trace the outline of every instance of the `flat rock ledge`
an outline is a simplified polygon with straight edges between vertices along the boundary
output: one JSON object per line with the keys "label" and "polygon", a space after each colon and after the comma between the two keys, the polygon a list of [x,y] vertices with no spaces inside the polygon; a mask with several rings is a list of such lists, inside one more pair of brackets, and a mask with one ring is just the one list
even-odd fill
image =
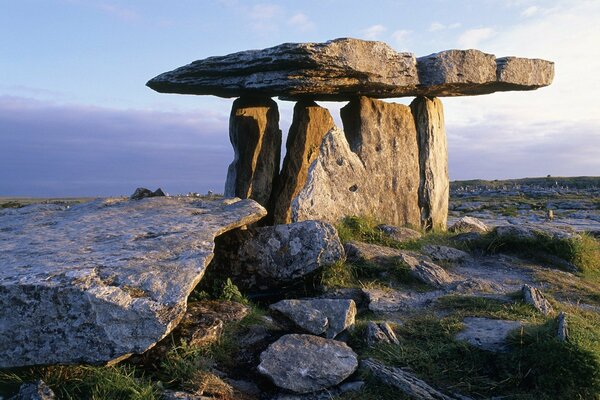
{"label": "flat rock ledge", "polygon": [[266,49],[244,51],[223,56],[210,57],[159,75],[149,81],[146,85],[158,92],[239,97],[244,95],[273,97],[278,96],[285,99],[300,99],[345,101],[354,96],[367,96],[375,98],[391,98],[409,96],[455,96],[489,94],[498,91],[521,90],[531,90],[551,84],[554,74],[554,63],[545,60],[510,57],[497,58],[493,55],[476,50],[448,50],[417,58],[412,53],[397,52],[385,43],[347,38],[341,38],[322,43],[287,43]]}
{"label": "flat rock ledge", "polygon": [[266,215],[266,210],[253,200],[228,199],[209,201],[184,197],[156,197],[133,201],[122,199],[97,200],[69,207],[43,204],[0,211],[0,338],[0,369],[33,365],[82,363],[101,364],[122,359],[134,353],[142,353],[170,332],[185,314],[187,297],[202,277],[213,255],[214,238],[229,230],[256,222]]}

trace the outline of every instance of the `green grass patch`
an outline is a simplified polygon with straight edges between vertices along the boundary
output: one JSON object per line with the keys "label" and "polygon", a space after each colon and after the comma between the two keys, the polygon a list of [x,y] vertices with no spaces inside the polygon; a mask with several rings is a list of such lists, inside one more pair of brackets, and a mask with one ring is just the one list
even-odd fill
{"label": "green grass patch", "polygon": [[436,303],[436,307],[442,310],[452,311],[456,315],[463,317],[467,316],[480,317],[485,317],[497,319],[503,319],[526,320],[532,322],[540,321],[540,315],[533,306],[526,304],[521,301],[508,302],[497,299],[473,296],[453,295],[447,295],[437,299]]}

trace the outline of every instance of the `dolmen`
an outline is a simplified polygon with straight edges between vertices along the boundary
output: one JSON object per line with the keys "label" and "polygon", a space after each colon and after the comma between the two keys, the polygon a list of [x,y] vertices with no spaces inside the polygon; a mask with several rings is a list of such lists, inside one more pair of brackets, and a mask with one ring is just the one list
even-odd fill
{"label": "dolmen", "polygon": [[[237,99],[233,103],[229,124],[229,136],[234,149],[234,159],[228,169],[224,192],[226,196],[253,199],[268,209],[268,222],[278,224],[314,219],[336,222],[345,215],[370,215],[382,223],[428,229],[446,229],[449,189],[447,150],[443,105],[438,97],[482,95],[500,91],[532,90],[552,84],[555,65],[550,61],[512,57],[499,58],[477,50],[449,50],[417,58],[412,53],[398,52],[382,42],[343,38],[321,43],[288,43],[261,50],[244,51],[224,56],[210,57],[159,75],[148,82],[147,86],[159,92],[217,96]],[[296,101],[292,123],[287,136],[285,157],[280,169],[282,137],[277,104],[273,98]],[[318,105],[315,101],[343,101],[348,103],[340,110],[343,130],[336,126],[328,110]],[[416,97],[409,106],[379,100],[379,98]]]}

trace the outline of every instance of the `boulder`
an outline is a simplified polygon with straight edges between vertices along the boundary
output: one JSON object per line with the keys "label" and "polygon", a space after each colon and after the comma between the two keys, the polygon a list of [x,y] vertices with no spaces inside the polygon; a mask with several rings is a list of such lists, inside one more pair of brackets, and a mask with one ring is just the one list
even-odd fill
{"label": "boulder", "polygon": [[451,247],[439,245],[426,245],[422,247],[422,252],[432,258],[432,260],[437,261],[455,263],[463,261],[469,258],[470,256],[469,254],[461,250]]}
{"label": "boulder", "polygon": [[309,168],[318,155],[318,151],[324,136],[334,127],[333,119],[327,109],[319,106],[314,101],[301,101],[295,105],[293,118],[286,142],[286,153],[281,171],[272,195],[272,206],[270,211],[274,224],[285,224],[291,222],[291,202],[305,185]]}
{"label": "boulder", "polygon": [[422,234],[418,231],[405,227],[400,227],[392,225],[380,224],[375,228],[380,231],[387,237],[398,242],[404,242],[416,240],[422,237]]}
{"label": "boulder", "polygon": [[486,224],[480,220],[476,218],[468,216],[464,216],[451,225],[448,230],[451,232],[468,233],[468,232],[485,233],[490,230]]}
{"label": "boulder", "polygon": [[420,213],[418,203],[419,173],[419,152],[415,124],[410,108],[404,105],[385,102],[360,96],[352,101],[341,110],[345,133],[335,128],[325,136],[319,150],[319,154],[309,169],[306,183],[292,203],[292,220],[320,219],[335,222],[348,215],[372,215],[385,224],[420,226]]}
{"label": "boulder", "polygon": [[153,192],[147,188],[139,187],[138,187],[130,197],[131,200],[139,200],[144,198],[153,197],[158,197],[165,196],[165,194],[160,187]]}
{"label": "boulder", "polygon": [[37,380],[36,382],[29,383],[25,383],[20,386],[18,394],[15,396],[10,398],[10,400],[55,400],[56,396],[52,390],[45,382],[41,380]]}
{"label": "boulder", "polygon": [[395,344],[399,344],[399,341],[396,336],[389,323],[385,322],[381,322],[377,323],[372,321],[367,322],[366,335],[366,341],[369,346],[372,346],[379,343]]}
{"label": "boulder", "polygon": [[357,310],[354,300],[338,299],[316,299],[294,300],[283,300],[271,305],[270,309],[275,311],[283,315],[292,321],[299,327],[310,333],[317,335],[325,334],[326,338],[334,338],[341,332],[354,325],[355,318]]}
{"label": "boulder", "polygon": [[402,253],[400,258],[410,269],[411,276],[423,283],[439,288],[443,288],[454,280],[444,269],[430,261],[422,259],[419,259],[407,253]]}
{"label": "boulder", "polygon": [[237,231],[219,238],[213,270],[223,276],[230,277],[235,284],[245,289],[255,289],[262,290],[272,288],[280,288],[301,279],[326,265],[332,264],[344,258],[344,250],[334,227],[326,222],[318,221],[304,221],[298,223],[252,228]]}
{"label": "boulder", "polygon": [[494,55],[475,50],[449,50],[416,59],[412,53],[398,53],[385,43],[347,38],[341,38],[322,43],[286,43],[267,49],[244,51],[227,55],[207,58],[159,75],[148,82],[147,86],[159,92],[207,95],[226,97],[254,96],[281,97],[287,99],[301,99],[345,101],[354,96],[361,95],[378,98],[391,98],[407,96],[456,96],[484,94],[509,90],[530,90],[549,85],[553,81],[554,63],[544,60],[507,57],[496,59]]}
{"label": "boulder", "polygon": [[514,330],[522,327],[524,324],[518,321],[500,320],[476,317],[468,317],[463,320],[464,329],[455,336],[455,340],[465,341],[475,347],[492,352],[504,352],[508,351],[508,346],[506,339],[509,333]]}
{"label": "boulder", "polygon": [[351,262],[360,263],[371,262],[385,265],[400,259],[402,257],[403,251],[385,246],[355,241],[352,241],[345,243],[344,247],[347,261]]}
{"label": "boulder", "polygon": [[421,226],[426,229],[445,230],[447,225],[449,194],[448,159],[447,142],[445,128],[443,106],[440,100],[436,98],[421,97],[416,98],[410,105],[414,118],[418,137],[420,177],[419,190],[418,194],[421,220]]}
{"label": "boulder", "polygon": [[554,311],[553,307],[540,290],[525,283],[522,288],[522,294],[524,302],[531,305],[538,311],[547,316],[548,315],[553,313]]}
{"label": "boulder", "polygon": [[368,304],[368,308],[370,311],[382,313],[395,312],[402,310],[408,309],[409,307],[410,296],[404,293],[391,289],[387,290],[374,288],[375,289],[363,289],[363,292],[367,298]]}
{"label": "boulder", "polygon": [[214,238],[226,231],[255,222],[266,215],[266,210],[253,200],[227,199],[208,201],[184,197],[157,197],[133,201],[122,199],[101,199],[68,207],[49,204],[39,204],[16,209],[0,210],[0,252],[3,258],[0,273],[0,338],[0,369],[32,365],[82,363],[99,364],[122,359],[133,353],[143,353],[171,331],[185,314],[187,297],[203,276],[207,265],[213,256]]}
{"label": "boulder", "polygon": [[277,104],[269,98],[255,98],[243,97],[234,101],[231,112],[229,124],[229,137],[234,150],[234,159],[228,169],[224,192],[225,197],[250,198],[267,207],[273,187],[273,183],[279,172],[281,145],[281,131],[279,127],[279,114]]}
{"label": "boulder", "polygon": [[357,355],[345,343],[312,335],[305,335],[289,334],[282,337],[271,345],[260,356],[261,361],[258,367],[258,371],[272,380],[276,386],[298,393],[309,393],[337,385],[351,375],[358,367]]}

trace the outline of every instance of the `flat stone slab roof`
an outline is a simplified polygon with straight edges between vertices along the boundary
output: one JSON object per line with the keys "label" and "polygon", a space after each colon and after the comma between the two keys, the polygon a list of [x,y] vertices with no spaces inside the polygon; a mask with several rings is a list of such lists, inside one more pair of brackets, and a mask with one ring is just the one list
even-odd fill
{"label": "flat stone slab roof", "polygon": [[493,55],[476,50],[449,50],[417,58],[412,53],[398,52],[382,42],[343,38],[321,43],[287,43],[261,50],[249,50],[222,56],[210,57],[159,75],[147,82],[147,86],[159,92],[217,96],[224,97],[257,96],[278,97],[289,100],[303,99],[345,101],[354,96],[365,96],[377,98],[389,98],[411,96],[463,96],[487,94],[500,91],[531,90],[550,85],[554,75],[554,64],[547,60],[512,57],[497,58]]}

